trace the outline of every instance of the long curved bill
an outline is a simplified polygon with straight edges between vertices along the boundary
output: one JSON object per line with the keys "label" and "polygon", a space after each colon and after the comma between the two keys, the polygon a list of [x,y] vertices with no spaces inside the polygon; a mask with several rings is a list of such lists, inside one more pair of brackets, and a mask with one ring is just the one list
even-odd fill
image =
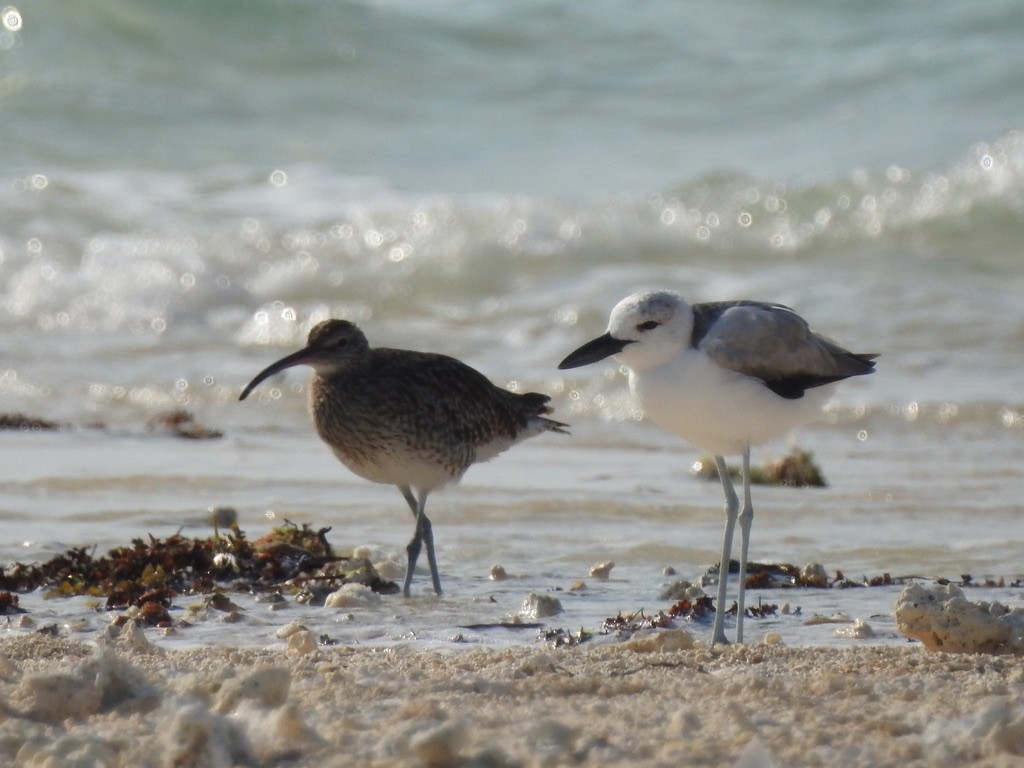
{"label": "long curved bill", "polygon": [[271,376],[287,368],[303,364],[311,364],[314,360],[314,352],[307,347],[285,357],[268,366],[255,376],[243,390],[239,397],[240,401],[245,399],[253,389],[266,379]]}
{"label": "long curved bill", "polygon": [[583,345],[568,355],[557,367],[561,370],[570,369],[579,367],[603,360],[622,351],[631,341],[616,339],[609,332]]}

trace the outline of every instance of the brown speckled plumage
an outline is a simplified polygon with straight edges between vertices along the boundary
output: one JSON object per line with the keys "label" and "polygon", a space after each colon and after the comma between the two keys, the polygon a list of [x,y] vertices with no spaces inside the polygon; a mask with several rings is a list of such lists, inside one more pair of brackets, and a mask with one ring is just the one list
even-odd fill
{"label": "brown speckled plumage", "polygon": [[309,401],[311,415],[319,436],[349,469],[368,480],[398,485],[417,518],[416,532],[410,544],[405,589],[407,595],[421,540],[426,544],[435,590],[440,594],[429,521],[423,511],[427,493],[458,480],[473,463],[487,460],[522,440],[544,431],[565,432],[565,425],[547,418],[549,396],[537,393],[516,394],[495,386],[483,375],[458,360],[444,355],[386,348],[371,348],[360,328],[345,320],[326,320],[310,331],[307,347],[273,364],[256,376],[241,394],[241,400],[266,377],[293,365],[308,364],[314,368]]}

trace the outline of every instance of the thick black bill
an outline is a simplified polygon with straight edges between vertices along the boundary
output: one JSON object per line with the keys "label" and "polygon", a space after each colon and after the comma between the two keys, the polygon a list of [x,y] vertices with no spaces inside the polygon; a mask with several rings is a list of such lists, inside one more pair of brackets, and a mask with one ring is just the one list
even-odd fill
{"label": "thick black bill", "polygon": [[605,334],[583,345],[567,356],[558,366],[560,370],[576,368],[602,360],[618,353],[629,344],[632,340],[620,340],[612,337],[610,333]]}
{"label": "thick black bill", "polygon": [[309,348],[305,348],[287,356],[270,365],[255,376],[243,390],[238,400],[244,400],[252,390],[267,378],[287,368],[311,362],[312,358],[311,352]]}

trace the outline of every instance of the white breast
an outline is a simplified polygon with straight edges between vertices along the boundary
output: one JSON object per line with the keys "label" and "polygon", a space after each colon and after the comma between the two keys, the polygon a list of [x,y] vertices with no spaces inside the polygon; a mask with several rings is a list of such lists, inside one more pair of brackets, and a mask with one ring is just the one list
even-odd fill
{"label": "white breast", "polygon": [[663,365],[630,374],[630,388],[638,404],[652,422],[703,450],[719,455],[739,454],[746,448],[787,434],[796,427],[816,418],[832,393],[833,385],[810,389],[799,399],[785,399],[773,393],[758,380],[724,369],[697,349],[687,349]]}

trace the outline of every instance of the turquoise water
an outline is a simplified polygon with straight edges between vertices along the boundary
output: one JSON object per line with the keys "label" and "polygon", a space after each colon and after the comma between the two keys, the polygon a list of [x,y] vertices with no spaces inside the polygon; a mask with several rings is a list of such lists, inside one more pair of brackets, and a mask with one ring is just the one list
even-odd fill
{"label": "turquoise water", "polygon": [[857,168],[880,170],[893,163],[917,170],[941,169],[978,141],[990,141],[1021,126],[1024,9],[1010,1],[968,5],[952,2],[849,3],[631,2],[608,0],[584,4],[380,1],[240,0],[220,3],[86,0],[74,4],[37,0],[21,8],[23,23],[1,55],[8,170],[133,169],[192,173],[222,167],[253,169],[262,177],[275,168],[310,162],[336,176],[375,179],[402,192],[552,195],[573,200],[658,193],[713,172],[741,173],[769,181],[842,177]]}
{"label": "turquoise water", "polygon": [[[300,343],[314,321],[333,314],[358,321],[374,344],[440,351],[464,359],[501,384],[549,392],[574,437],[544,436],[468,473],[461,488],[432,499],[442,570],[453,604],[422,619],[424,636],[441,637],[490,594],[514,609],[527,589],[566,588],[598,562],[615,559],[620,577],[564,618],[567,625],[656,603],[664,565],[695,578],[718,554],[720,490],[688,475],[699,452],[637,421],[621,375],[609,364],[561,374],[555,365],[568,351],[600,332],[615,301],[640,287],[673,287],[694,301],[749,297],[792,305],[821,331],[854,349],[881,353],[877,375],[843,385],[829,414],[792,438],[815,453],[831,485],[825,491],[758,489],[752,556],[868,573],[1020,576],[1024,304],[1024,117],[1024,10],[1017,3],[694,3],[268,2],[180,3],[34,0],[8,7],[0,19],[0,315],[2,408],[58,420],[69,429],[51,434],[0,433],[0,560],[42,558],[73,544],[109,546],[151,531],[205,533],[205,508],[229,503],[254,532],[272,515],[334,526],[337,546],[365,544],[400,553],[411,531],[399,494],[349,476],[315,439],[304,412],[305,374],[291,371],[269,394],[238,404],[236,395],[253,374]],[[153,415],[181,406],[226,437],[199,445],[146,431]],[[891,593],[828,594],[828,598],[863,617],[891,611]],[[485,578],[494,561],[525,577],[498,587]],[[787,451],[782,441],[758,451],[755,462]],[[796,624],[790,641],[821,642]]]}

